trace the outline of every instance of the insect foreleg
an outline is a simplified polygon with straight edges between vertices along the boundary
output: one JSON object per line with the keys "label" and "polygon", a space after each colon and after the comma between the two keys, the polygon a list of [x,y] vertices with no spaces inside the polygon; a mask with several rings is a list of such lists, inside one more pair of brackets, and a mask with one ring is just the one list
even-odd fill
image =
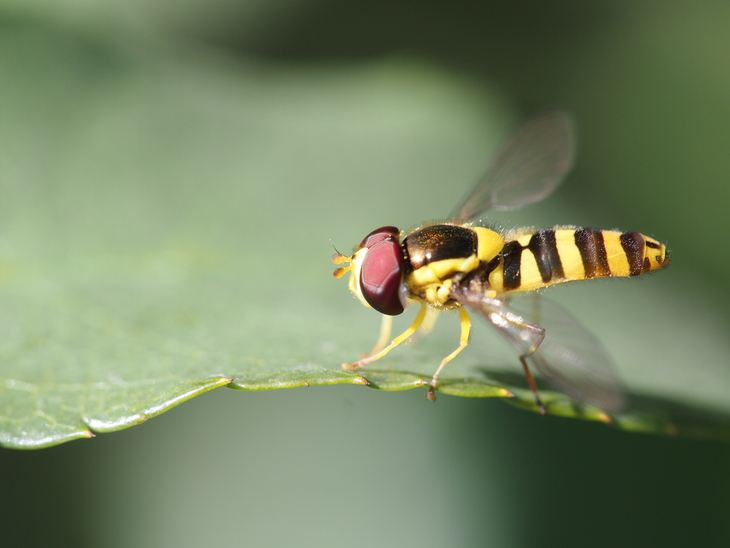
{"label": "insect foreleg", "polygon": [[353,363],[343,363],[342,366],[345,369],[357,369],[367,364],[377,360],[383,357],[391,350],[412,336],[420,327],[426,316],[427,308],[424,302],[410,327],[397,337],[391,341],[389,345],[375,353],[367,356]]}
{"label": "insect foreleg", "polygon": [[383,314],[383,320],[382,318],[380,333],[377,342],[371,351],[366,354],[361,356],[361,359],[374,355],[384,349],[390,340],[393,321],[393,316]]}

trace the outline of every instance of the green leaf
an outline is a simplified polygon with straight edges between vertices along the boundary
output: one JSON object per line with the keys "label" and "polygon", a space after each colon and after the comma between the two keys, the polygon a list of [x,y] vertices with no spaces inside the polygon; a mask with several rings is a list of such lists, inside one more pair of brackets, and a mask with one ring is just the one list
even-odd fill
{"label": "green leaf", "polygon": [[[350,383],[386,390],[422,387],[457,339],[449,317],[418,344],[400,347],[380,363],[352,373],[339,366],[369,349],[377,335],[378,316],[349,297],[344,281],[332,279],[331,241],[345,252],[375,226],[396,223],[405,228],[447,212],[478,174],[503,133],[503,107],[487,87],[404,59],[350,67],[293,69],[209,56],[180,61],[173,55],[146,51],[144,60],[136,53],[20,25],[0,36],[0,99],[4,107],[0,150],[2,164],[0,228],[0,443],[9,447],[42,447],[135,425],[205,391],[221,386],[250,390]],[[446,369],[439,391],[456,396],[499,396],[534,411],[534,401],[522,378],[492,375],[517,360],[505,350],[504,358],[475,346]],[[544,392],[549,413],[609,422],[629,431],[677,432],[674,416],[635,411],[613,418],[594,408],[575,405],[563,395]],[[681,378],[677,384],[658,386],[653,399],[698,403],[697,392]],[[714,394],[715,378],[708,374],[698,392]],[[651,391],[652,384],[639,374],[626,380]],[[727,403],[720,405],[720,419],[730,413]],[[721,420],[715,432],[729,432]]]}

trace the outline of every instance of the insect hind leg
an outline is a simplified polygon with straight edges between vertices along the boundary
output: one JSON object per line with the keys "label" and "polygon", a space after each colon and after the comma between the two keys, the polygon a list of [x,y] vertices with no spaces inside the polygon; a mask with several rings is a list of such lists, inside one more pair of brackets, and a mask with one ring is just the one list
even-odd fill
{"label": "insect hind leg", "polygon": [[522,365],[530,388],[534,396],[541,415],[546,416],[547,411],[539,395],[538,389],[534,377],[531,372],[528,364],[527,359],[535,353],[544,339],[544,331],[539,341],[534,344],[530,349],[519,357],[519,359]]}
{"label": "insect hind leg", "polygon": [[527,358],[530,354],[522,355],[519,359],[523,366],[526,377],[531,390],[534,396],[541,415],[546,415],[547,413],[546,409],[539,395],[538,389],[534,378],[530,370],[527,362]]}

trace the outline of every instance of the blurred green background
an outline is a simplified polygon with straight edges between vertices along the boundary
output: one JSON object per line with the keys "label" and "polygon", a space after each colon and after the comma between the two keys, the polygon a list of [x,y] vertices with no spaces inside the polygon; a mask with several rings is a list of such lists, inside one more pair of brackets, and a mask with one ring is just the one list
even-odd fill
{"label": "blurred green background", "polygon": [[[431,2],[212,1],[6,0],[0,8],[0,254],[27,263],[107,253],[151,253],[183,242],[224,252],[236,249],[266,282],[246,290],[267,295],[265,315],[271,337],[303,358],[326,355],[336,364],[376,335],[378,318],[347,295],[344,282],[331,280],[330,239],[343,252],[378,225],[406,227],[447,214],[475,179],[506,132],[529,114],[556,107],[574,112],[580,135],[577,168],[555,198],[526,211],[498,217],[508,226],[570,224],[643,231],[667,243],[674,261],[669,270],[633,283],[598,282],[553,293],[603,338],[632,387],[728,411],[728,377],[729,263],[723,240],[730,168],[730,6],[719,2]],[[41,451],[0,450],[0,520],[4,545],[117,546],[203,545],[341,546],[727,546],[730,541],[730,449],[719,442],[632,435],[594,424],[524,413],[499,401],[441,396],[435,405],[426,404],[421,390],[387,393],[350,386],[243,393],[217,389],[135,428]],[[311,322],[353,342],[328,351],[306,334]],[[92,276],[69,259],[68,278]]]}

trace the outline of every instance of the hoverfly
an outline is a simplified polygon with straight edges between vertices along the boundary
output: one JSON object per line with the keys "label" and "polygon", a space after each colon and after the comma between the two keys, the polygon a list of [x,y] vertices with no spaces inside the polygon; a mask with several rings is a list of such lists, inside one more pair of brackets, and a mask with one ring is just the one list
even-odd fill
{"label": "hoverfly", "polygon": [[[502,233],[479,225],[478,219],[486,210],[513,210],[541,200],[552,193],[572,167],[574,152],[573,126],[569,117],[561,113],[547,113],[527,123],[508,143],[467,198],[456,208],[449,221],[427,224],[405,233],[390,225],[376,229],[364,238],[351,257],[336,253],[331,260],[341,266],[333,273],[337,279],[350,270],[349,288],[363,304],[384,314],[380,338],[372,351],[355,362],[342,364],[344,369],[357,369],[381,358],[435,318],[434,312],[457,310],[460,318],[461,333],[458,347],[442,360],[431,380],[426,396],[433,401],[441,370],[467,346],[471,327],[469,311],[483,317],[515,348],[540,412],[546,414],[530,366],[539,370],[551,384],[580,402],[592,403],[607,411],[617,410],[622,405],[622,395],[610,361],[598,340],[561,307],[543,298],[512,299],[516,293],[532,292],[555,284],[599,277],[623,277],[639,275],[664,267],[669,261],[664,244],[639,233],[568,226],[541,230],[529,228]],[[421,306],[411,326],[389,343],[393,316],[401,314],[411,302]]]}

